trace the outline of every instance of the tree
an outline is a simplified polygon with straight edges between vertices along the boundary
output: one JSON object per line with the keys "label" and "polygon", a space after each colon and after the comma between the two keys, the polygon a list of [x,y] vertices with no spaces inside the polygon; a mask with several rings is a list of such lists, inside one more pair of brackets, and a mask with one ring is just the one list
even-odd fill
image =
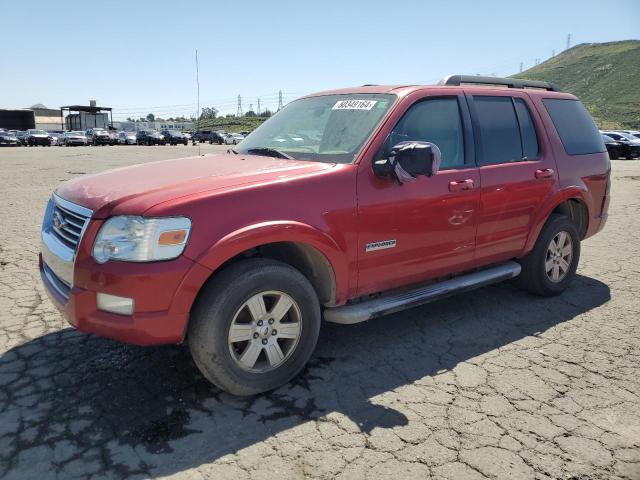
{"label": "tree", "polygon": [[142,122],[146,122],[147,120],[146,118],[142,117],[140,117],[138,121]]}
{"label": "tree", "polygon": [[150,122],[153,122],[155,119],[155,115],[153,113],[149,113],[146,117],[146,120]]}
{"label": "tree", "polygon": [[135,120],[133,118],[129,117],[128,116],[126,120],[129,122],[135,122]]}
{"label": "tree", "polygon": [[214,107],[205,107],[201,109],[201,111],[200,120],[204,120],[215,119],[219,111]]}
{"label": "tree", "polygon": [[264,118],[268,118],[272,116],[272,112],[270,110],[266,109],[262,112],[261,112],[259,116]]}
{"label": "tree", "polygon": [[245,117],[255,117],[257,116],[255,112],[251,110],[250,110],[246,112]]}

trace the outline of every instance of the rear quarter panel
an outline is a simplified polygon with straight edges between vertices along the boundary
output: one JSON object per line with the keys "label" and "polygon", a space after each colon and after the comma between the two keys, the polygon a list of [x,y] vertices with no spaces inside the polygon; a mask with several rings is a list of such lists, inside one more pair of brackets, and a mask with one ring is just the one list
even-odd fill
{"label": "rear quarter panel", "polygon": [[608,152],[602,152],[580,155],[568,155],[565,150],[560,137],[543,103],[544,98],[576,99],[571,95],[546,92],[542,94],[530,95],[531,99],[541,118],[549,140],[555,153],[559,185],[558,191],[549,204],[544,208],[542,213],[550,214],[557,205],[571,198],[581,200],[586,206],[588,210],[588,224],[585,238],[597,233],[601,228],[606,218],[608,205],[607,188],[610,172],[610,164]]}

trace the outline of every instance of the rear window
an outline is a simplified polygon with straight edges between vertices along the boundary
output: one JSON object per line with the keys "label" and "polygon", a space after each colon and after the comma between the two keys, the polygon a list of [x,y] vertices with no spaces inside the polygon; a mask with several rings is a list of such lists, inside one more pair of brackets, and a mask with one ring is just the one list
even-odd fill
{"label": "rear window", "polygon": [[543,101],[546,108],[562,141],[566,153],[570,155],[578,155],[594,153],[605,152],[606,148],[599,131],[585,107],[579,101],[568,99],[544,99]]}

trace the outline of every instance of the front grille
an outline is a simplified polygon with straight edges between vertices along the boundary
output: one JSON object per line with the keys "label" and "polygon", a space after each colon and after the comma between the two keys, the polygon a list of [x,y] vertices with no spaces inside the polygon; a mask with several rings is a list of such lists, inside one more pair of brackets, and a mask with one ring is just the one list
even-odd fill
{"label": "front grille", "polygon": [[63,206],[59,203],[54,201],[53,210],[51,220],[51,231],[53,235],[65,245],[76,252],[85,225],[89,218],[78,211],[73,211],[69,208]]}

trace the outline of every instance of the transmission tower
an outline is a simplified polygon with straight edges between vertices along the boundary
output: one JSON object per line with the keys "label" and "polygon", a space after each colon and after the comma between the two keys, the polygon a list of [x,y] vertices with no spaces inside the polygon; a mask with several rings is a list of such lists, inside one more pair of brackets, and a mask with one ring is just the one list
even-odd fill
{"label": "transmission tower", "polygon": [[242,104],[241,95],[239,94],[237,98],[237,112],[236,116],[240,117],[243,114],[242,109]]}
{"label": "transmission tower", "polygon": [[567,51],[570,48],[571,44],[571,35],[570,32],[567,36],[566,47]]}
{"label": "transmission tower", "polygon": [[552,57],[555,57],[556,55],[556,51],[554,48],[552,51]]}
{"label": "transmission tower", "polygon": [[249,104],[249,110],[247,111],[252,111],[253,113],[253,104]]}
{"label": "transmission tower", "polygon": [[520,74],[523,70],[523,62],[520,62],[520,64],[519,68]]}
{"label": "transmission tower", "polygon": [[282,109],[283,107],[283,97],[281,89],[279,92],[278,110],[278,111]]}
{"label": "transmission tower", "polygon": [[257,115],[259,116],[261,112],[260,98],[258,98],[257,101]]}
{"label": "transmission tower", "polygon": [[535,60],[535,65],[537,66],[539,64],[540,60],[541,59],[537,58]]}

